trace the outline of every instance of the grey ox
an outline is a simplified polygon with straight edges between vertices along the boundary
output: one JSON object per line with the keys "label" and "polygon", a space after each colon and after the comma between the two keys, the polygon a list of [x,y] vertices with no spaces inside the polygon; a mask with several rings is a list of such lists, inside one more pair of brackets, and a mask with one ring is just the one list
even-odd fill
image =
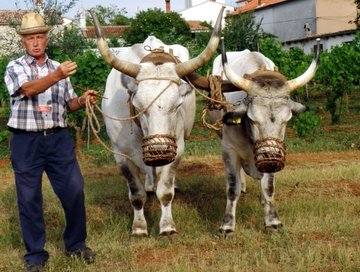
{"label": "grey ox", "polygon": [[265,216],[265,227],[276,228],[283,226],[276,211],[274,201],[275,179],[275,172],[282,170],[285,162],[285,150],[284,139],[287,122],[295,115],[305,111],[306,107],[299,103],[292,101],[290,97],[291,93],[311,80],[315,73],[318,62],[318,50],[308,69],[300,76],[292,80],[288,80],[278,72],[273,62],[259,52],[242,51],[225,53],[222,41],[222,57],[218,55],[213,64],[213,75],[221,76],[225,83],[228,80],[239,89],[234,92],[224,92],[225,100],[235,106],[229,107],[227,112],[215,111],[210,111],[210,119],[214,121],[222,118],[224,124],[221,133],[222,155],[227,183],[227,200],[224,218],[220,230],[227,235],[231,235],[235,228],[236,207],[241,191],[245,191],[245,177],[244,172],[251,177],[260,181],[262,200]]}
{"label": "grey ox", "polygon": [[92,15],[95,23],[98,47],[103,59],[113,67],[107,79],[104,96],[108,98],[102,101],[102,109],[106,115],[120,119],[127,118],[127,122],[104,117],[107,133],[110,138],[115,155],[115,159],[121,172],[127,181],[130,201],[133,208],[134,216],[132,227],[132,235],[139,236],[148,236],[148,230],[147,224],[144,214],[144,206],[147,199],[147,192],[155,191],[161,207],[161,214],[159,226],[159,236],[169,236],[177,233],[172,214],[172,203],[175,191],[175,174],[184,150],[185,139],[190,133],[194,123],[196,103],[194,90],[183,79],[210,60],[217,48],[219,43],[223,9],[221,9],[211,37],[204,51],[197,57],[190,59],[188,50],[180,45],[166,45],[158,39],[152,36],[148,37],[142,44],[136,44],[115,56],[109,49],[105,40],[102,35],[96,16]]}

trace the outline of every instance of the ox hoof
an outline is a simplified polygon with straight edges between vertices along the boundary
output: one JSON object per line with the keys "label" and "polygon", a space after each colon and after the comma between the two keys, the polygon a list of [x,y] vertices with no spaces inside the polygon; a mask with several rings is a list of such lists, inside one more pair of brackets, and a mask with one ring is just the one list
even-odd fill
{"label": "ox hoof", "polygon": [[131,233],[131,237],[135,237],[140,238],[147,237],[149,236],[147,231],[146,230],[138,229],[133,229]]}
{"label": "ox hoof", "polygon": [[132,233],[131,236],[132,239],[142,238],[146,238],[150,236],[149,235],[145,233]]}
{"label": "ox hoof", "polygon": [[178,234],[177,231],[166,231],[168,232],[163,232],[159,234],[159,240],[162,241],[170,241],[174,240],[178,238]]}
{"label": "ox hoof", "polygon": [[231,239],[234,235],[234,231],[230,229],[224,229],[220,228],[219,231],[222,236],[226,239]]}
{"label": "ox hoof", "polygon": [[266,226],[265,224],[265,233],[272,234],[270,233],[279,232],[283,227],[283,226],[281,223],[279,224]]}

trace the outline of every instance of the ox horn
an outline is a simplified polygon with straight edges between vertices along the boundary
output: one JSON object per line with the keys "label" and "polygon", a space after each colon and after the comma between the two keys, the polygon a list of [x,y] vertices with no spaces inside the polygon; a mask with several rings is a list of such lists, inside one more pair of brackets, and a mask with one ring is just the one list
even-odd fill
{"label": "ox horn", "polygon": [[289,87],[289,93],[303,86],[311,80],[315,74],[319,62],[320,46],[320,40],[318,37],[317,42],[317,46],[315,54],[313,59],[308,69],[300,76],[294,79],[288,81],[287,83]]}
{"label": "ox horn", "polygon": [[245,90],[243,91],[249,92],[251,89],[252,85],[252,81],[248,80],[243,77],[236,74],[229,66],[226,54],[224,43],[224,39],[225,38],[221,37],[221,42],[222,60],[223,68],[227,78],[231,81],[230,82],[240,89]]}
{"label": "ox horn", "polygon": [[220,38],[221,27],[221,23],[223,14],[225,7],[223,6],[220,11],[216,22],[213,30],[212,35],[206,47],[200,55],[183,63],[178,63],[176,66],[176,71],[179,77],[182,78],[187,75],[188,75],[209,61],[215,52],[218,46]]}
{"label": "ox horn", "polygon": [[111,51],[108,46],[101,29],[100,26],[99,22],[95,14],[91,9],[90,11],[89,11],[94,21],[96,35],[97,37],[97,45],[100,52],[100,53],[105,61],[114,68],[119,71],[131,77],[136,78],[136,77],[140,70],[140,65],[125,61],[120,61]]}

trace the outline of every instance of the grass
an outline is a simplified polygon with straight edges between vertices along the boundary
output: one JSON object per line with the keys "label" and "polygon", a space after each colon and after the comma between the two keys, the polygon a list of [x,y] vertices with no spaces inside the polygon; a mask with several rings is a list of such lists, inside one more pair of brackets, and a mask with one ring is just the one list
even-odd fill
{"label": "grass", "polygon": [[[359,271],[360,265],[360,232],[358,227],[360,223],[360,203],[357,199],[360,195],[360,152],[346,152],[342,153],[329,153],[314,159],[313,154],[289,155],[287,168],[277,175],[277,205],[284,227],[280,232],[266,233],[263,228],[263,213],[259,200],[259,185],[248,177],[248,191],[240,200],[237,211],[237,227],[233,239],[224,239],[218,232],[225,206],[225,185],[221,162],[218,156],[196,157],[187,157],[180,166],[177,183],[181,190],[174,200],[173,213],[179,233],[178,239],[171,241],[158,239],[159,208],[157,200],[153,197],[149,199],[146,208],[150,237],[136,240],[130,236],[132,213],[127,194],[127,187],[123,178],[119,176],[116,166],[112,163],[99,167],[88,156],[82,155],[80,159],[86,182],[86,204],[88,216],[88,243],[98,254],[96,262],[88,266],[77,260],[69,260],[63,253],[62,234],[64,221],[61,208],[46,179],[43,185],[47,231],[47,242],[46,247],[51,256],[47,267],[47,271],[222,271]],[[7,253],[0,255],[0,271],[20,271],[23,266],[22,260],[23,248],[18,220],[14,187],[10,167],[2,165],[1,180],[5,180],[0,195],[0,250]]]}

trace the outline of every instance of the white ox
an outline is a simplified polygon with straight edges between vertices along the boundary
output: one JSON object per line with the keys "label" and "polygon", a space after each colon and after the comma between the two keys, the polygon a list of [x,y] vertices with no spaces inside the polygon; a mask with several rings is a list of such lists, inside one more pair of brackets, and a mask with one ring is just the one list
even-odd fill
{"label": "white ox", "polygon": [[[103,38],[96,17],[93,15],[97,33],[97,41],[99,50],[105,61],[109,63],[113,68],[107,79],[104,96],[108,98],[102,101],[102,109],[107,115],[117,118],[127,118],[138,114],[138,119],[131,121],[121,121],[105,118],[106,129],[111,141],[114,151],[123,155],[116,154],[115,159],[121,172],[126,179],[128,184],[130,202],[133,208],[134,216],[132,227],[132,235],[139,236],[148,236],[147,224],[144,214],[144,207],[147,197],[146,191],[155,191],[161,206],[161,214],[159,226],[159,236],[169,236],[177,233],[172,214],[172,203],[175,191],[174,187],[176,170],[184,150],[185,138],[190,134],[195,118],[195,107],[196,103],[194,90],[182,78],[190,74],[210,60],[217,48],[220,38],[219,34],[221,27],[223,8],[219,15],[211,37],[206,48],[199,56],[189,60],[189,54],[187,49],[180,45],[166,45],[158,39],[152,36],[148,37],[142,44],[136,44],[116,56],[112,54]],[[176,62],[172,54],[176,56],[181,63]],[[145,174],[145,187],[141,180]],[[171,49],[173,53],[168,54]]]}
{"label": "white ox", "polygon": [[222,49],[223,65],[220,55],[215,59],[213,65],[213,75],[222,76],[222,80],[228,80],[240,90],[233,92],[224,93],[227,102],[235,104],[235,110],[229,107],[229,111],[225,114],[219,111],[210,111],[210,117],[212,121],[222,119],[224,124],[221,133],[222,154],[227,182],[227,200],[224,218],[220,230],[227,235],[231,235],[235,228],[235,221],[236,207],[241,191],[245,191],[245,176],[243,170],[248,175],[260,181],[264,214],[265,227],[276,228],[283,226],[276,211],[274,201],[275,179],[275,172],[282,170],[285,162],[285,149],[284,140],[286,125],[293,115],[305,111],[306,107],[290,99],[291,92],[304,85],[314,76],[318,61],[318,51],[310,66],[302,75],[295,79],[287,81],[283,75],[276,71],[274,63],[259,52],[242,51],[225,53],[222,41]]}

